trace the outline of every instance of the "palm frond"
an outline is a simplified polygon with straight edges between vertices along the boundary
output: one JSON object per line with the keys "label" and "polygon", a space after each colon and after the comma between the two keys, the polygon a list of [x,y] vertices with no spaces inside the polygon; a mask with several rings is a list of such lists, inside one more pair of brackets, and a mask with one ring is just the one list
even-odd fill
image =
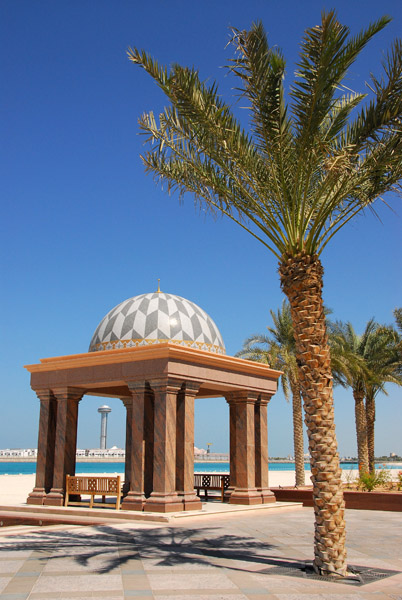
{"label": "palm frond", "polygon": [[[151,111],[140,118],[140,126],[148,148],[142,157],[145,167],[169,192],[178,191],[180,198],[189,193],[207,210],[228,216],[262,243],[281,260],[302,253],[319,255],[335,234],[360,212],[373,206],[373,202],[393,190],[402,195],[402,42],[397,40],[384,60],[382,77],[373,80],[365,95],[347,91],[342,82],[347,71],[364,47],[389,21],[389,17],[382,17],[353,38],[348,29],[338,21],[334,12],[323,13],[320,25],[307,30],[302,45],[296,80],[291,89],[292,105],[286,106],[284,91],[285,62],[281,51],[268,45],[267,36],[261,23],[254,24],[249,31],[232,30],[232,39],[235,55],[229,66],[230,72],[239,82],[237,89],[250,103],[251,133],[247,133],[220,94],[216,82],[201,82],[197,70],[175,65],[169,68],[162,66],[143,50],[129,49],[129,58],[153,77],[171,103],[157,119]],[[360,111],[356,118],[351,119],[360,104]]]}
{"label": "palm frond", "polygon": [[355,390],[364,391],[365,395],[374,398],[379,392],[386,393],[385,383],[393,383],[402,386],[402,374],[401,369],[402,359],[399,347],[400,340],[397,332],[391,327],[381,326],[371,318],[361,335],[356,334],[351,323],[345,323],[337,322],[331,326],[329,338],[331,349],[331,358],[335,381],[345,387],[350,386]]}
{"label": "palm frond", "polygon": [[300,61],[297,66],[297,80],[292,87],[293,111],[297,133],[297,140],[301,151],[316,138],[323,121],[334,106],[334,94],[340,86],[347,71],[369,40],[390,22],[390,18],[384,17],[371,24],[368,28],[349,40],[349,28],[340,24],[334,11],[323,13],[321,24],[307,30],[301,45]]}
{"label": "palm frond", "polygon": [[401,132],[402,106],[402,40],[394,40],[391,50],[387,54],[383,62],[384,77],[377,79],[372,75],[370,88],[374,96],[367,106],[363,107],[358,116],[346,129],[343,143],[354,146],[358,152],[370,153],[375,143],[382,143],[383,133]]}

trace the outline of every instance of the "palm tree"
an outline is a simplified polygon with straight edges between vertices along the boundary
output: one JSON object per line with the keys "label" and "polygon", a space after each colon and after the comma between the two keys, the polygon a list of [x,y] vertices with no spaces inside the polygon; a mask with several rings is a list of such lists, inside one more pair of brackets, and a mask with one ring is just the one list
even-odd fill
{"label": "palm tree", "polygon": [[402,336],[402,308],[395,308],[394,311],[394,316],[398,330]]}
{"label": "palm tree", "polygon": [[372,97],[359,108],[367,94],[352,93],[341,84],[349,68],[372,37],[386,26],[390,19],[383,17],[355,36],[350,37],[348,28],[340,23],[333,12],[322,13],[321,23],[307,30],[302,41],[296,79],[290,90],[289,103],[285,102],[284,83],[285,61],[278,47],[269,47],[262,23],[255,23],[249,31],[233,30],[232,43],[236,52],[228,68],[240,84],[240,91],[250,108],[250,133],[246,132],[219,93],[217,83],[200,81],[197,70],[175,64],[170,68],[162,66],[143,50],[129,49],[129,59],[144,68],[164,92],[170,102],[158,120],[151,111],[140,118],[139,124],[150,145],[142,157],[145,169],[166,185],[167,191],[177,190],[180,196],[189,191],[206,208],[227,215],[247,231],[277,257],[282,288],[290,303],[310,450],[315,518],[314,568],[317,572],[343,576],[346,572],[344,505],[334,423],[331,364],[322,299],[323,269],[320,256],[329,241],[346,223],[383,194],[397,187],[400,192],[402,139],[400,121],[402,113],[402,41],[396,40],[384,61],[384,73],[380,80],[373,78],[367,91]]}
{"label": "palm tree", "polygon": [[385,383],[392,383],[402,385],[401,357],[399,347],[400,339],[396,331],[391,327],[381,326],[371,319],[367,324],[362,335],[357,335],[351,323],[344,324],[340,322],[331,325],[330,332],[330,343],[332,356],[337,356],[332,365],[334,380],[345,387],[351,386],[355,402],[355,414],[359,469],[363,472],[375,472],[374,432],[375,418],[375,398],[381,392],[386,394]]}
{"label": "palm tree", "polygon": [[303,434],[303,423],[301,390],[298,375],[294,334],[289,304],[284,300],[281,307],[276,314],[270,309],[270,313],[275,326],[267,327],[270,336],[256,334],[250,337],[244,342],[242,350],[238,352],[236,356],[268,364],[274,368],[283,371],[281,378],[282,389],[287,400],[291,391],[292,398],[293,430],[295,465],[295,486],[305,486],[305,480]]}
{"label": "palm tree", "polygon": [[331,325],[329,338],[332,354],[338,357],[336,364],[332,363],[332,368],[335,381],[346,387],[352,388],[355,405],[355,419],[357,443],[357,450],[359,470],[365,473],[369,471],[368,448],[366,407],[364,402],[366,393],[365,383],[369,375],[370,352],[373,346],[372,341],[378,326],[372,318],[367,324],[364,332],[361,336],[356,333],[351,323],[344,324],[340,322]]}
{"label": "palm tree", "polygon": [[387,394],[385,383],[393,383],[397,385],[402,385],[402,359],[400,349],[400,338],[397,332],[391,327],[378,326],[371,340],[370,349],[367,359],[368,375],[365,380],[366,409],[367,429],[368,459],[370,472],[375,472],[375,447],[374,443],[375,433],[375,415],[376,411],[375,402],[376,398],[379,393]]}

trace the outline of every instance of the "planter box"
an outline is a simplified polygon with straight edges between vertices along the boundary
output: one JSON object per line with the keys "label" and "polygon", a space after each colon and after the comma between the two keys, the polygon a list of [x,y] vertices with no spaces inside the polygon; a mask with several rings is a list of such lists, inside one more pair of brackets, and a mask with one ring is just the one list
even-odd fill
{"label": "planter box", "polygon": [[[402,492],[377,492],[379,491],[368,492],[344,490],[344,495],[346,508],[351,509],[371,510],[394,511],[398,511],[402,512]],[[304,506],[313,506],[312,487],[296,488],[270,488],[275,495],[277,501],[296,502],[302,502]]]}

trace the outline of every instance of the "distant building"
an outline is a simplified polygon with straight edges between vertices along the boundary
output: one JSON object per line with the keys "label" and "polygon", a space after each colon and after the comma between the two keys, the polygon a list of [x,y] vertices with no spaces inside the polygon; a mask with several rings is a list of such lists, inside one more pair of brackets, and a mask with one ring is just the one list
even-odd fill
{"label": "distant building", "polygon": [[76,456],[78,458],[111,458],[122,459],[124,462],[125,456],[125,450],[118,448],[115,446],[109,449],[102,449],[98,448],[92,449],[77,449]]}
{"label": "distant building", "polygon": [[37,449],[28,448],[30,449],[4,449],[0,450],[0,458],[35,458],[37,455]]}
{"label": "distant building", "polygon": [[[125,450],[114,445],[112,448],[108,449],[94,448],[88,449],[76,449],[76,458],[92,458],[107,459],[114,458],[123,461],[125,460]],[[0,459],[13,458],[28,458],[32,459],[37,457],[37,448],[30,448],[28,449],[0,449]],[[206,450],[194,447],[194,456],[197,461],[208,459],[214,461],[228,461],[228,454],[224,453],[212,453],[208,454]]]}

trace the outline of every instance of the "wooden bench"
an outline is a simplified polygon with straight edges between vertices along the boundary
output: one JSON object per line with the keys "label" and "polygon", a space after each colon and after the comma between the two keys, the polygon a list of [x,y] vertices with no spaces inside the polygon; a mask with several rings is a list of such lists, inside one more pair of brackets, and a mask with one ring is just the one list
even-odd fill
{"label": "wooden bench", "polygon": [[[94,502],[94,497],[98,495],[102,496],[102,503],[97,503],[97,506],[113,506],[113,503],[106,503],[106,496],[116,496],[116,501],[115,506],[116,510],[120,509],[121,498],[122,494],[121,487],[121,480],[120,476],[112,477],[86,476],[74,476],[66,475],[66,485],[65,506],[72,505],[88,505],[92,509]],[[90,502],[77,502],[69,500],[70,495],[90,495]]]}
{"label": "wooden bench", "polygon": [[226,474],[225,475],[215,474],[194,474],[194,487],[196,490],[198,496],[200,496],[200,489],[204,490],[205,499],[208,499],[208,491],[212,490],[221,492],[221,497],[222,503],[224,500],[224,494],[225,490],[229,488],[230,484],[230,475]]}

